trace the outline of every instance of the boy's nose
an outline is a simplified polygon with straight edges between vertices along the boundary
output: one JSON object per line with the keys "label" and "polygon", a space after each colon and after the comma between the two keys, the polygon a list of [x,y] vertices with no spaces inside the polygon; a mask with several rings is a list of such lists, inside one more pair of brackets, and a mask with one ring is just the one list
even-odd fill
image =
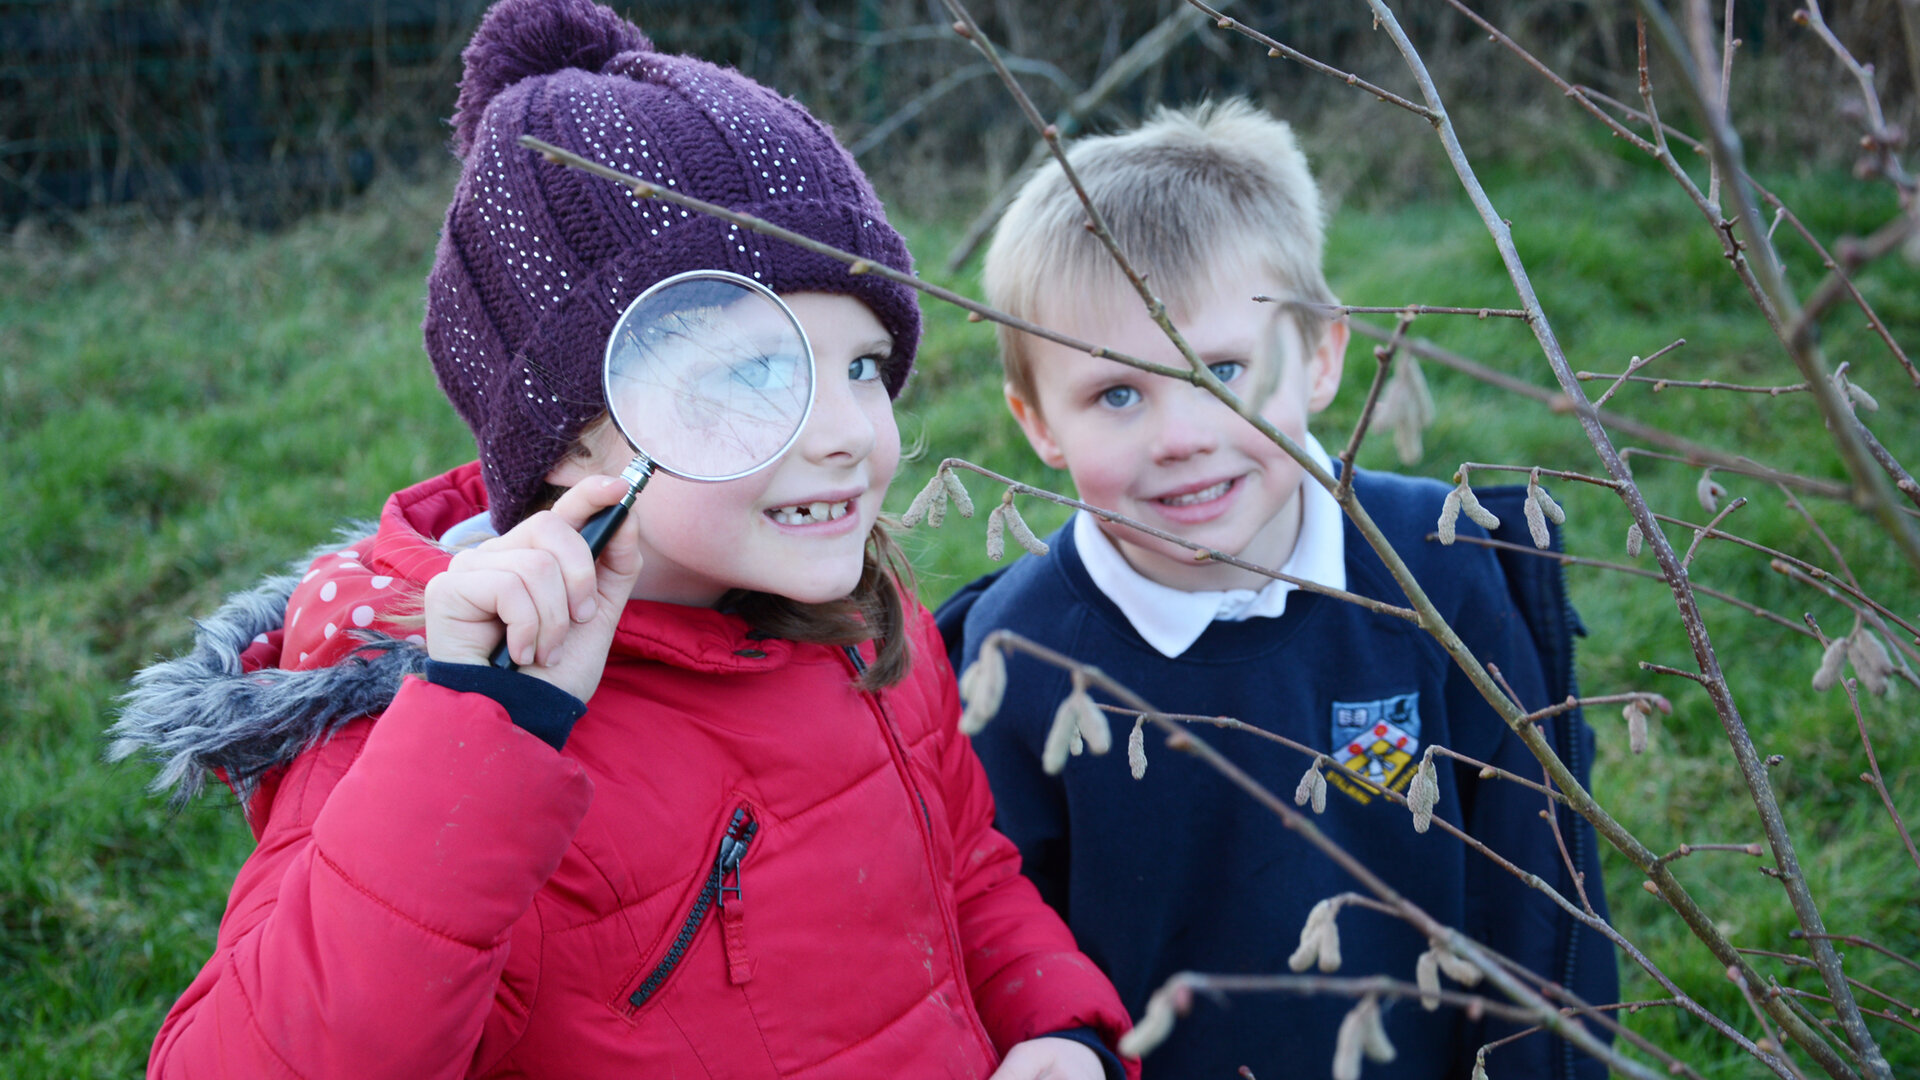
{"label": "boy's nose", "polygon": [[1232,412],[1202,388],[1184,388],[1165,397],[1153,449],[1157,460],[1174,461],[1215,451],[1219,447],[1223,424],[1233,421]]}

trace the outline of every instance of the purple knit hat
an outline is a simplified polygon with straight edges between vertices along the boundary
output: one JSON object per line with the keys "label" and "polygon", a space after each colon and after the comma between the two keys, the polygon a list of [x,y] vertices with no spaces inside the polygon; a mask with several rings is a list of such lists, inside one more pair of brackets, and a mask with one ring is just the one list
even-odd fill
{"label": "purple knit hat", "polygon": [[749,276],[782,293],[817,291],[850,295],[866,303],[895,341],[894,355],[882,377],[896,395],[911,369],[922,327],[914,291],[874,275],[851,275],[840,262],[658,200],[643,200],[606,179],[548,162],[516,141],[524,133],[669,188],[762,218],[879,264],[910,272],[912,262],[868,181],[830,132],[798,104],[733,71],[690,57],[658,54],[641,31],[608,9],[584,0],[501,0],[487,12],[465,52],[453,143],[464,164],[428,280],[424,339],[441,387],[477,438],[494,525],[503,532],[517,522],[586,424],[606,410],[600,376],[604,346],[618,313],[645,288],[670,274],[693,269],[725,269]]}

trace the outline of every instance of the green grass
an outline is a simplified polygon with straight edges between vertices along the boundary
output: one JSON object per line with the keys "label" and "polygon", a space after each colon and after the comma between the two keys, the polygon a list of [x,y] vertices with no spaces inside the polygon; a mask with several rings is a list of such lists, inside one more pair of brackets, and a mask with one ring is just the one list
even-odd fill
{"label": "green grass", "polygon": [[[207,956],[232,874],[251,846],[242,819],[218,792],[175,814],[144,793],[147,769],[98,763],[115,695],[135,668],[185,646],[192,617],[325,538],[338,522],[375,515],[386,492],[466,459],[471,443],[437,392],[419,349],[418,319],[444,188],[380,189],[356,206],[273,235],[128,229],[78,245],[17,244],[0,252],[0,578],[0,667],[7,689],[0,731],[0,1073],[18,1078],[137,1075],[160,1016]],[[1631,173],[1604,190],[1567,177],[1500,176],[1491,187],[1575,367],[1607,372],[1680,336],[1689,344],[1659,364],[1663,376],[1797,382],[1690,207],[1660,181]],[[1865,758],[1842,698],[1809,689],[1817,646],[1727,606],[1704,600],[1719,653],[1760,751],[1785,757],[1772,773],[1828,926],[1920,956],[1920,879],[1861,774]],[[1589,693],[1654,688],[1674,699],[1645,756],[1627,754],[1617,712],[1600,710],[1596,792],[1652,848],[1761,839],[1714,714],[1697,686],[1637,670],[1641,659],[1687,667],[1690,652],[1663,588],[1650,581],[1576,568],[1570,586],[1594,634],[1582,644],[1580,675]],[[1348,303],[1511,306],[1512,294],[1485,230],[1458,199],[1340,213],[1330,235],[1330,279]],[[899,511],[944,456],[961,456],[1027,481],[1064,489],[1065,478],[1036,464],[1000,402],[991,328],[934,304],[915,382],[899,404],[903,432],[925,450],[905,467],[888,505]],[[1598,472],[1595,456],[1571,420],[1427,364],[1441,413],[1414,472],[1446,477],[1462,459]],[[1843,475],[1805,397],[1768,398],[1627,387],[1617,408],[1698,440],[1813,476]],[[1607,868],[1618,925],[1680,985],[1751,1034],[1758,1029],[1716,963],[1616,859]],[[1797,952],[1782,891],[1744,855],[1695,854],[1678,872],[1740,946]],[[1915,394],[1855,312],[1839,311],[1824,326],[1825,343],[1884,404],[1869,422],[1898,455],[1920,462]],[[1709,544],[1694,565],[1695,578],[1793,618],[1809,610],[1836,633],[1850,625],[1837,603],[1786,581],[1753,552]],[[1891,199],[1839,176],[1780,177],[1775,185],[1824,238],[1867,231],[1891,214]],[[1840,505],[1809,504],[1875,595],[1911,615],[1917,576],[1863,518]],[[1523,324],[1427,316],[1415,332],[1544,386],[1552,380]],[[1909,689],[1867,703],[1868,720],[1898,805],[1920,818],[1919,742]],[[987,569],[980,519],[906,536],[929,603]],[[1635,1013],[1630,1025],[1711,1076],[1754,1075],[1754,1068],[1704,1027],[1667,1008]],[[1744,535],[1826,565],[1831,561],[1775,491],[1737,477],[1721,479],[1752,502],[1728,523]],[[1619,561],[1627,519],[1600,489],[1559,484],[1574,553]],[[1894,259],[1863,274],[1862,286],[1901,339],[1920,345],[1920,274]],[[1693,469],[1640,458],[1637,472],[1657,509],[1698,520]],[[1341,400],[1315,425],[1324,443],[1342,445],[1374,365],[1357,342]],[[1920,977],[1863,949],[1847,949],[1850,974],[1918,1002]],[[1872,1020],[1897,1070],[1920,1068],[1920,1035]],[[947,222],[910,229],[925,267],[937,266],[957,228]],[[1802,294],[1818,279],[1815,260],[1787,243]],[[1057,509],[1028,499],[1021,507],[1039,532],[1063,520]],[[1362,465],[1400,469],[1384,437],[1362,450]],[[1628,965],[1629,997],[1662,996]],[[1806,974],[1766,965],[1791,986],[1817,987]]]}

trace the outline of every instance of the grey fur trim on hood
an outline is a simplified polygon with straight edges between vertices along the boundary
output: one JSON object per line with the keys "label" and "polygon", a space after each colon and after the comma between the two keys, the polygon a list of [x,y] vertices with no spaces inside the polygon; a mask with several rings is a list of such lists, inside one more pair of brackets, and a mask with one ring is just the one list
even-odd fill
{"label": "grey fur trim on hood", "polygon": [[[138,754],[160,767],[149,789],[158,794],[172,789],[172,803],[179,807],[198,793],[214,769],[222,770],[244,809],[249,803],[262,775],[326,739],[345,722],[383,710],[397,692],[404,676],[424,669],[425,649],[384,635],[364,635],[366,644],[347,660],[324,669],[300,672],[268,667],[244,674],[239,657],[256,636],[283,626],[288,600],[313,559],[338,548],[337,543],[321,547],[248,591],[229,596],[215,615],[195,622],[197,630],[191,651],[178,658],[149,666],[135,675],[109,736],[106,760],[114,763]],[[342,531],[360,539],[374,532],[373,524]]]}

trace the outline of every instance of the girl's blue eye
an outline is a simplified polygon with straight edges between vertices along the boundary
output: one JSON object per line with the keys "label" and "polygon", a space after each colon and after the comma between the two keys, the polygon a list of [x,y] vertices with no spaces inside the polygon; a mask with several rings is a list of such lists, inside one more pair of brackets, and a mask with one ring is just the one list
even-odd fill
{"label": "girl's blue eye", "polygon": [[734,382],[749,388],[762,391],[784,389],[794,385],[804,361],[797,356],[777,354],[754,356],[734,363],[728,370],[727,374]]}
{"label": "girl's blue eye", "polygon": [[1133,404],[1139,400],[1140,394],[1136,388],[1128,386],[1116,386],[1107,389],[1100,394],[1099,399],[1102,404],[1115,409],[1124,408]]}
{"label": "girl's blue eye", "polygon": [[851,362],[848,369],[849,380],[856,382],[870,381],[879,379],[881,374],[881,358],[870,356],[864,356],[856,359]]}
{"label": "girl's blue eye", "polygon": [[1223,383],[1230,383],[1245,371],[1247,365],[1238,361],[1224,361],[1210,365],[1210,371]]}

